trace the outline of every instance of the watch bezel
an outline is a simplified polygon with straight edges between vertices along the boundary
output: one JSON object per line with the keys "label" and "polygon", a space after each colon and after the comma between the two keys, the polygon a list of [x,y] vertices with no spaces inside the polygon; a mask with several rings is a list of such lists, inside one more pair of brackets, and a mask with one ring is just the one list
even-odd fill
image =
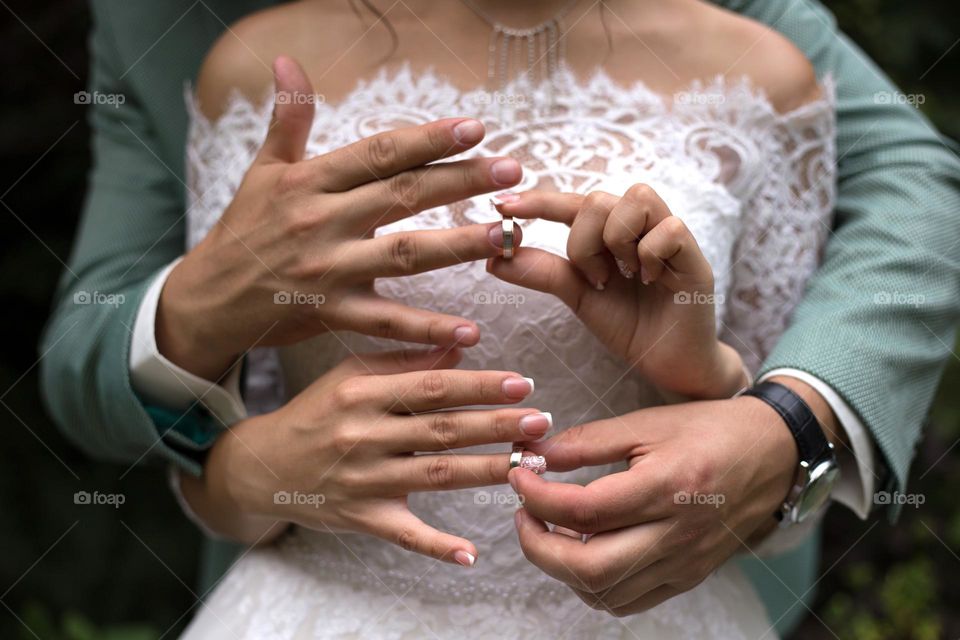
{"label": "watch bezel", "polygon": [[[784,524],[794,524],[802,522],[815,513],[830,499],[831,491],[839,475],[840,470],[833,453],[832,443],[829,448],[827,457],[814,461],[801,461],[798,473],[797,481],[791,494],[783,506]],[[817,491],[814,501],[810,502],[811,494]]]}

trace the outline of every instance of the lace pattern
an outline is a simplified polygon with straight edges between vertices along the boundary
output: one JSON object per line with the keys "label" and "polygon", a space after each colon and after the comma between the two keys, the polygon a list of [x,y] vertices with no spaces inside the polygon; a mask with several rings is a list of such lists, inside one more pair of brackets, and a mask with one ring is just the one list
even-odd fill
{"label": "lace pattern", "polygon": [[[823,98],[784,115],[776,112],[762,92],[747,82],[716,78],[666,100],[640,83],[623,88],[600,71],[583,83],[564,70],[553,89],[514,86],[507,95],[526,97],[507,106],[485,91],[462,92],[440,77],[405,68],[363,82],[337,105],[318,104],[306,155],[317,155],[381,131],[459,114],[476,116],[487,125],[487,138],[465,156],[511,154],[525,166],[522,190],[535,187],[585,193],[599,188],[619,195],[636,182],[649,183],[693,232],[715,272],[718,297],[718,323],[725,340],[740,351],[750,367],[757,367],[785,327],[817,262],[830,220],[834,185],[833,85],[825,83]],[[377,637],[459,637],[455,630],[467,628],[477,637],[501,635],[504,620],[531,637],[561,636],[572,625],[586,624],[605,638],[646,631],[663,638],[742,637],[759,620],[764,633],[762,607],[744,579],[730,564],[692,591],[626,622],[587,609],[563,586],[524,564],[513,526],[513,494],[509,487],[411,495],[411,509],[436,527],[470,537],[478,546],[481,560],[470,573],[410,553],[371,537],[296,530],[273,548],[253,551],[233,569],[209,605],[240,607],[241,616],[229,608],[231,623],[246,620],[243,637],[364,637],[356,607],[391,607],[390,624],[377,628]],[[482,343],[466,351],[463,367],[516,370],[539,381],[532,404],[554,413],[556,430],[663,402],[653,389],[605,351],[558,299],[494,280],[475,262],[408,278],[378,280],[379,292],[415,306],[473,318],[481,328]],[[192,124],[188,146],[189,187],[193,195],[188,218],[188,241],[192,247],[205,235],[229,203],[263,139],[270,118],[271,100],[255,104],[235,94],[221,118],[211,123],[189,97]],[[265,410],[282,398],[280,383],[293,395],[349,353],[394,348],[396,344],[348,333],[325,335],[280,351],[262,350],[251,363],[248,390]],[[444,227],[496,219],[483,197],[403,219],[377,232]],[[524,243],[564,255],[567,231],[562,225],[536,219],[524,223]],[[564,474],[564,480],[584,483],[615,469],[607,466]],[[306,628],[314,622],[328,626],[322,634]],[[476,451],[505,451],[505,447],[477,447]],[[202,614],[194,626],[213,623]],[[710,620],[710,628],[699,628],[699,619]],[[283,622],[270,618],[280,608]]]}

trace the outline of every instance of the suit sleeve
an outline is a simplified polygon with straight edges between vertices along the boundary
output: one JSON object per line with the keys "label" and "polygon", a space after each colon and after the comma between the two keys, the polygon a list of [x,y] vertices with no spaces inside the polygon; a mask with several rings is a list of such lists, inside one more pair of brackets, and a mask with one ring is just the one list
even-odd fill
{"label": "suit sleeve", "polygon": [[209,421],[199,409],[175,413],[143,404],[132,389],[128,365],[131,336],[141,299],[155,275],[183,252],[185,227],[182,186],[175,174],[160,159],[159,144],[143,105],[124,78],[126,71],[115,49],[108,24],[96,19],[91,41],[91,75],[89,91],[118,97],[109,101],[93,101],[89,117],[92,133],[93,166],[81,220],[69,263],[55,294],[54,307],[41,344],[41,381],[44,400],[57,425],[79,448],[98,458],[130,464],[153,460],[170,460],[193,472],[199,472],[200,442],[208,442]]}
{"label": "suit sleeve", "polygon": [[780,367],[807,371],[834,389],[863,420],[880,450],[890,473],[883,489],[904,491],[915,447],[953,343],[960,306],[960,165],[955,144],[943,138],[864,54],[838,30],[833,16],[814,0],[747,0],[732,7],[781,31],[805,53],[820,74],[830,73],[836,78],[838,114],[838,191],[834,224],[822,263],[793,315],[792,323],[764,362],[760,375]]}

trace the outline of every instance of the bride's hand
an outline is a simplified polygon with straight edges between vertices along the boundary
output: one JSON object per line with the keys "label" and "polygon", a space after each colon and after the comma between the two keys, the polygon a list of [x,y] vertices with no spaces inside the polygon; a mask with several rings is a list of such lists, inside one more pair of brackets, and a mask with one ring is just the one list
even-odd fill
{"label": "bride's hand", "polygon": [[430,527],[408,510],[407,495],[414,492],[458,489],[506,483],[510,454],[458,454],[449,450],[475,445],[535,440],[547,433],[551,416],[529,408],[438,411],[472,405],[505,405],[519,402],[533,391],[531,381],[511,372],[450,370],[459,360],[458,352],[400,351],[351,358],[329,372],[279,410],[240,422],[219,438],[210,453],[201,478],[183,477],[183,493],[194,512],[215,532],[253,544],[273,538],[290,522],[322,532],[359,532],[373,535],[410,550],[453,563],[471,566],[479,554],[471,541]]}
{"label": "bride's hand", "polygon": [[466,118],[451,118],[376,135],[309,160],[303,159],[314,116],[313,88],[300,66],[290,58],[278,58],[274,68],[278,95],[300,96],[277,102],[267,138],[220,222],[171,272],[161,294],[156,323],[157,347],[171,361],[206,379],[216,380],[250,347],[290,344],[330,330],[345,330],[423,344],[471,346],[479,340],[478,326],[466,319],[412,308],[376,295],[373,286],[375,278],[409,275],[501,254],[503,240],[499,225],[480,225],[373,236],[377,228],[437,206],[515,185],[521,178],[521,166],[510,158],[479,158],[443,163],[435,162],[474,147],[485,136],[482,123]]}
{"label": "bride's hand", "polygon": [[[600,191],[588,195],[535,191],[511,195],[498,205],[500,213],[519,218],[543,218],[571,225],[567,249],[569,260],[535,248],[521,248],[512,260],[492,258],[487,269],[502,280],[555,295],[565,302],[612,353],[618,355],[662,390],[702,399],[728,397],[748,383],[737,351],[718,340],[715,327],[714,282],[712,270],[691,233],[649,186],[640,184],[631,187],[622,198]],[[615,258],[635,277],[619,275]]]}

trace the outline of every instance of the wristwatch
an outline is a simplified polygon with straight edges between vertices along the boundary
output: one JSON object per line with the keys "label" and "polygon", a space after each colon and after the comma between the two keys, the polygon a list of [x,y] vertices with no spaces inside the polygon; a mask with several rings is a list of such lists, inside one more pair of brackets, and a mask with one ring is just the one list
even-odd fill
{"label": "wristwatch", "polygon": [[767,381],[759,384],[745,391],[743,395],[752,396],[764,401],[778,413],[791,431],[799,452],[799,466],[794,484],[780,509],[774,515],[783,527],[799,523],[816,512],[826,503],[839,476],[839,468],[832,444],[827,440],[822,427],[813,412],[800,396],[784,385]]}

